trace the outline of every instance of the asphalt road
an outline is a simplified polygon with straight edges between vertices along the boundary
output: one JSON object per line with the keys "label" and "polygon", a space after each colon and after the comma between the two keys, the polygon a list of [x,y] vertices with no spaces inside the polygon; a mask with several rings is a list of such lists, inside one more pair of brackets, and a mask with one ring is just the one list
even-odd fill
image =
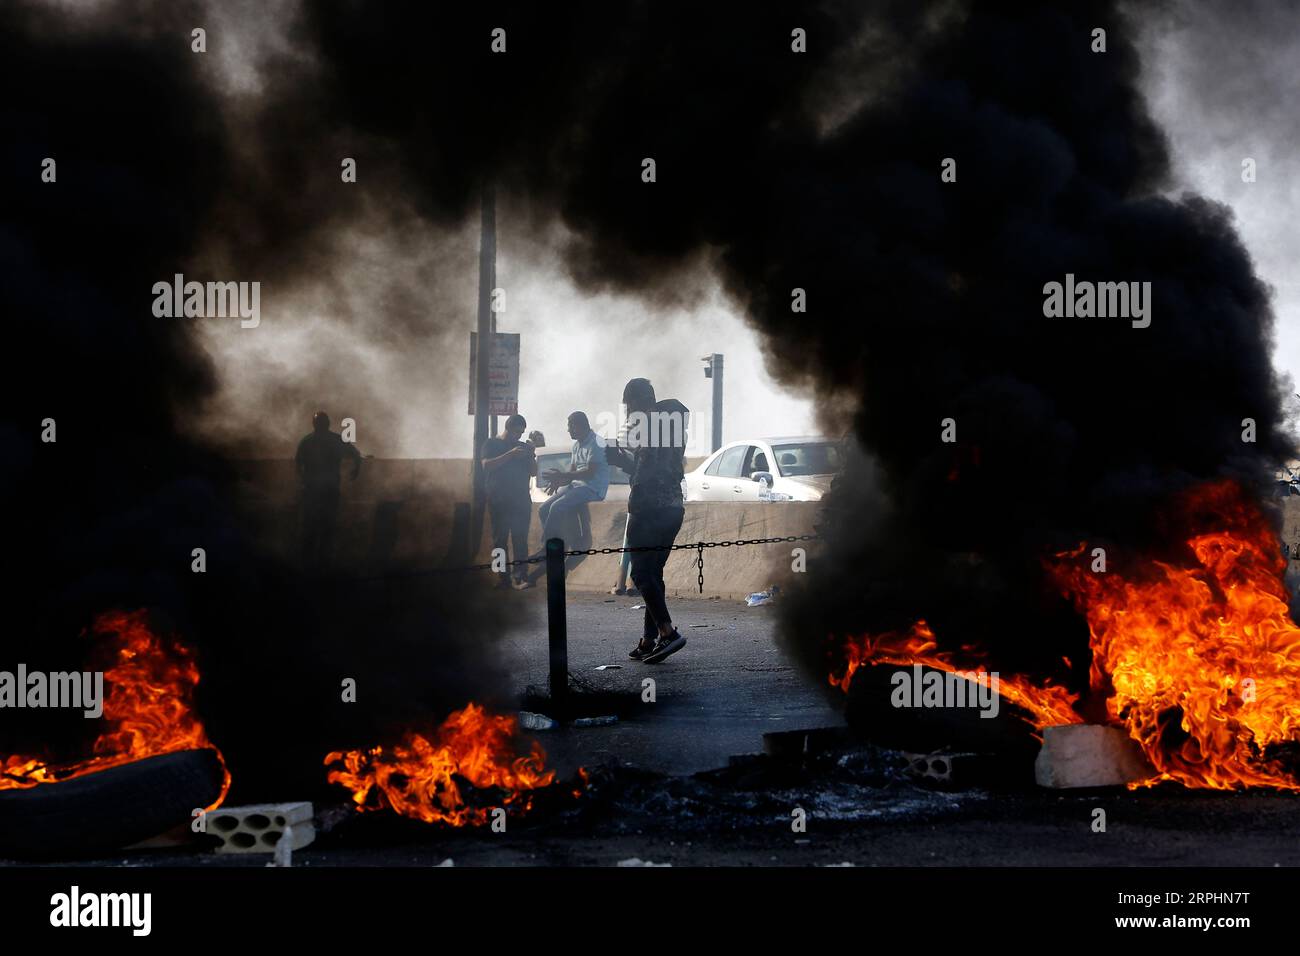
{"label": "asphalt road", "polygon": [[[686,647],[659,665],[645,665],[626,656],[639,640],[644,612],[641,599],[570,592],[567,609],[569,669],[577,685],[622,698],[618,724],[538,733],[555,769],[567,774],[581,766],[616,764],[671,774],[687,774],[727,765],[730,755],[760,752],[764,732],[844,725],[837,696],[810,682],[781,655],[774,640],[775,623],[770,606],[749,608],[740,602],[716,600],[673,600],[670,605],[678,630],[689,639]],[[530,636],[513,638],[506,651],[521,694],[530,684],[545,690],[549,676],[545,599],[538,591],[527,593],[538,623]],[[643,702],[645,678],[654,680],[654,702]],[[587,708],[593,717],[613,709],[593,703]],[[616,669],[596,670],[603,665],[617,665]]]}

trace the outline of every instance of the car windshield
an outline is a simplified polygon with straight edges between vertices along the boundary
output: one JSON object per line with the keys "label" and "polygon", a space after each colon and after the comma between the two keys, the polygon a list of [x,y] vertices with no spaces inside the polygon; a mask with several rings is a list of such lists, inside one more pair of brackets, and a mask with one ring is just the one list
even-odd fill
{"label": "car windshield", "polygon": [[[568,471],[571,455],[567,453],[538,455],[538,476],[540,477],[550,470]],[[611,485],[618,484],[625,485],[629,483],[629,477],[621,468],[611,465],[609,479]]]}
{"label": "car windshield", "polygon": [[838,447],[830,442],[774,445],[773,450],[781,475],[787,477],[834,474],[840,467],[841,459]]}

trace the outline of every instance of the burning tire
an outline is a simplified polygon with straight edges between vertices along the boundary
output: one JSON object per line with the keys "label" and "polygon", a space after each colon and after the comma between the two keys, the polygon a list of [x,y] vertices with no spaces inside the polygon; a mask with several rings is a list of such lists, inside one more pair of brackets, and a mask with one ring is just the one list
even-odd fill
{"label": "burning tire", "polygon": [[216,751],[205,749],[169,753],[59,782],[22,789],[0,791],[0,857],[43,859],[84,857],[120,848],[162,833],[190,820],[194,809],[210,806],[221,793],[225,771]]}

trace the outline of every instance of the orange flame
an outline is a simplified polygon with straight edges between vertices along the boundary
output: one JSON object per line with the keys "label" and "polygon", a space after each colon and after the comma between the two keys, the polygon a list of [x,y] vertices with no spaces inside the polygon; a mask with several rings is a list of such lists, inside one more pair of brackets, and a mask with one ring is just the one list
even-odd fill
{"label": "orange flame", "polygon": [[110,727],[93,742],[90,758],[69,764],[51,765],[37,758],[17,755],[0,758],[0,791],[54,783],[147,758],[185,750],[209,748],[215,750],[225,771],[221,793],[208,809],[215,809],[224,799],[232,780],[219,751],[209,741],[203,726],[193,712],[193,695],[200,676],[191,651],[175,640],[164,642],[150,628],[146,611],[106,612],[96,617],[91,629],[95,636],[115,642],[115,663],[104,672],[105,694],[102,718]]}
{"label": "orange flame", "polygon": [[[1097,572],[1081,560],[1085,547],[1057,555],[1051,572],[1089,624],[1091,655],[1090,692],[1105,700],[1108,716],[1139,743],[1158,774],[1134,787],[1172,780],[1193,788],[1229,789],[1253,786],[1300,790],[1295,769],[1300,740],[1300,629],[1290,618],[1280,542],[1259,506],[1234,482],[1218,481],[1191,490],[1177,502],[1179,513],[1196,525],[1214,522],[1214,530],[1197,529],[1186,538],[1187,557],[1179,563],[1152,561],[1141,578]],[[842,648],[845,672],[830,675],[830,683],[846,691],[855,671],[864,664],[923,665],[948,671],[976,669],[957,665],[955,655],[937,650],[933,633],[923,620],[906,632],[853,638]],[[1031,713],[1036,727],[1082,721],[1071,707],[1077,698],[1057,686],[1001,676],[1002,695]],[[1291,745],[1289,768],[1278,745]]]}
{"label": "orange flame", "polygon": [[1094,691],[1106,695],[1108,714],[1139,742],[1159,775],[1147,783],[1172,779],[1190,787],[1229,789],[1251,785],[1300,790],[1296,777],[1263,750],[1271,745],[1296,742],[1300,721],[1300,631],[1290,618],[1280,542],[1263,513],[1237,484],[1224,481],[1203,486],[1184,496],[1180,504],[1188,515],[1213,514],[1216,530],[1194,534],[1186,540],[1189,556],[1182,567],[1154,561],[1150,576],[1138,582],[1110,573],[1094,573],[1077,563],[1058,565],[1055,575],[1089,623],[1093,658],[1089,681]]}
{"label": "orange flame", "polygon": [[427,822],[443,822],[454,826],[481,825],[488,821],[488,809],[466,805],[457,777],[477,788],[499,788],[504,792],[499,801],[525,812],[532,807],[532,791],[553,784],[556,772],[544,770],[546,754],[535,740],[526,755],[519,756],[517,720],[510,715],[492,715],[472,702],[449,715],[431,737],[408,731],[402,743],[387,749],[379,745],[363,751],[332,752],[323,760],[326,765],[342,762],[344,768],[330,770],[327,780],[348,787],[359,811],[389,808],[404,816]]}
{"label": "orange flame", "polygon": [[[906,633],[888,632],[877,636],[865,635],[849,639],[842,649],[845,660],[845,670],[841,675],[830,674],[830,684],[847,692],[854,674],[863,664],[922,665],[946,672],[968,672],[981,669],[982,665],[961,664],[953,653],[938,650],[933,632],[924,620],[919,620]],[[1039,686],[1024,678],[999,674],[998,685],[999,695],[1029,713],[1036,730],[1051,725],[1082,722],[1072,708],[1078,697],[1049,682]],[[975,658],[976,652],[968,647],[962,650],[968,657]]]}

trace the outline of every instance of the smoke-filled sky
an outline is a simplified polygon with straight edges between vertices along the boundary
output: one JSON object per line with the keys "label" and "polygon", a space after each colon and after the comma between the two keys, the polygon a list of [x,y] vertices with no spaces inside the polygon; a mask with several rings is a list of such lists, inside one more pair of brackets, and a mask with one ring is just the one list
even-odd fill
{"label": "smoke-filled sky", "polygon": [[[467,414],[468,336],[476,321],[479,221],[476,208],[461,222],[425,220],[399,193],[386,205],[366,204],[331,224],[314,274],[295,268],[293,277],[265,276],[262,325],[242,330],[236,322],[203,321],[197,330],[216,366],[220,387],[194,420],[197,429],[237,455],[275,456],[291,448],[316,407],[358,420],[357,442],[365,453],[396,457],[469,456],[472,418]],[[622,386],[631,377],[649,377],[663,396],[678,396],[695,414],[689,454],[705,454],[711,428],[711,384],[704,376],[701,356],[718,351],[726,355],[724,438],[815,433],[814,404],[806,388],[778,385],[765,366],[763,343],[723,291],[703,254],[650,296],[576,280],[564,253],[579,239],[547,210],[531,209],[528,198],[504,189],[498,199],[497,284],[507,295],[497,328],[521,334],[520,412],[554,444],[568,443],[564,421],[574,409],[616,417]],[[212,3],[206,9],[213,78],[234,130],[278,131],[266,118],[311,82],[317,51],[300,31],[304,7],[296,0],[273,3]],[[333,153],[316,142],[303,144],[328,176],[344,155],[365,154],[360,141],[341,136]],[[191,277],[203,280],[222,259],[199,255]],[[276,175],[254,142],[246,153],[267,177]],[[518,162],[543,144],[519,139]],[[362,184],[376,168],[357,155]],[[444,39],[429,35],[431,50]]]}
{"label": "smoke-filled sky", "polygon": [[[303,95],[331,71],[320,41],[330,33],[296,0],[175,5],[163,16],[158,6],[109,0],[48,0],[47,4],[107,35],[138,32],[159,43],[198,24],[208,30],[208,51],[195,67],[210,87],[235,159],[235,182],[224,184],[234,202],[186,264],[189,278],[261,280],[263,322],[256,330],[215,319],[193,321],[216,370],[216,389],[189,418],[198,431],[237,455],[286,455],[316,407],[356,419],[362,451],[385,456],[465,456],[470,442],[467,340],[476,312],[478,220],[469,195],[460,214],[429,215],[401,189],[384,148],[362,135],[366,122],[348,109],[386,113],[387,104],[355,102],[333,113]],[[745,319],[743,305],[725,292],[705,254],[675,265],[675,279],[652,290],[606,287],[573,273],[572,231],[521,193],[506,190],[499,199],[498,284],[508,295],[499,328],[522,333],[521,412],[554,443],[565,441],[563,420],[572,409],[614,413],[622,383],[633,375],[648,375],[665,395],[679,396],[696,414],[692,452],[700,454],[709,432],[710,383],[702,375],[699,356],[719,350],[727,359],[724,438],[815,432],[817,403],[805,382],[777,380],[766,365],[764,340]],[[1283,372],[1300,366],[1300,288],[1288,277],[1288,242],[1300,165],[1288,103],[1296,81],[1287,67],[1300,40],[1281,6],[1259,3],[1246,14],[1186,3],[1135,20],[1141,87],[1172,146],[1171,192],[1188,188],[1230,204],[1260,276],[1273,287],[1278,318],[1276,362]],[[262,227],[257,201],[271,191],[287,206],[306,184],[303,202],[338,204],[316,212],[312,230],[294,230],[282,256],[244,255],[238,249],[244,230],[273,245],[277,227]],[[858,82],[815,104],[838,121],[889,84],[859,65]],[[503,137],[522,165],[548,145],[506,129]],[[359,159],[359,185],[328,188],[344,155]],[[876,35],[856,38],[887,71],[896,67]],[[1245,155],[1258,160],[1259,182],[1242,184],[1239,164]],[[465,42],[430,32],[426,38],[432,56],[446,42]],[[406,96],[456,96],[455,91],[410,89]],[[844,424],[838,418],[822,427],[837,432]],[[499,122],[510,123],[513,109],[503,108]],[[493,70],[492,60],[479,59],[475,68]],[[359,188],[383,178],[384,189]],[[637,145],[653,155],[654,142]]]}
{"label": "smoke-filled sky", "polygon": [[[274,455],[304,430],[302,413],[311,405],[362,417],[358,441],[367,452],[398,456],[463,456],[469,443],[467,335],[476,315],[478,221],[472,214],[460,227],[436,229],[419,221],[357,234],[343,228],[329,283],[310,283],[288,295],[269,290],[265,324],[255,332],[212,322],[200,329],[220,372],[221,389],[204,411],[202,429],[238,450]],[[563,420],[572,409],[614,413],[622,381],[645,374],[696,412],[695,441],[707,441],[710,389],[697,358],[717,350],[727,357],[724,438],[816,432],[815,402],[805,389],[776,382],[765,366],[763,342],[701,261],[687,279],[691,293],[667,304],[612,290],[602,293],[575,284],[562,257],[564,229],[515,220],[523,211],[504,196],[499,209],[498,282],[509,298],[499,328],[522,333],[521,411],[554,442],[563,442]],[[1141,86],[1172,145],[1172,192],[1187,188],[1230,204],[1261,276],[1274,290],[1278,321],[1275,361],[1284,373],[1300,368],[1300,285],[1289,276],[1288,237],[1300,199],[1300,150],[1289,104],[1297,82],[1290,68],[1300,37],[1278,4],[1257,3],[1248,11],[1184,4],[1136,21],[1142,63]],[[209,5],[210,52],[227,102],[246,105],[274,92],[276,57],[309,63],[314,51],[291,36],[299,3]],[[1242,183],[1241,160],[1248,155],[1258,161],[1258,182]],[[393,332],[393,312],[408,312]],[[298,415],[276,414],[288,404]]]}
{"label": "smoke-filled sky", "polygon": [[[1300,373],[1300,281],[1296,277],[1297,210],[1300,206],[1300,116],[1294,107],[1300,96],[1300,74],[1294,69],[1300,55],[1300,22],[1290,4],[1253,0],[1229,5],[1180,3],[1145,24],[1140,45],[1144,58],[1143,85],[1154,115],[1169,138],[1175,188],[1186,188],[1229,205],[1258,274],[1272,287],[1276,326],[1275,365],[1293,377]],[[1256,182],[1242,182],[1242,161],[1248,157],[1256,161]]]}

